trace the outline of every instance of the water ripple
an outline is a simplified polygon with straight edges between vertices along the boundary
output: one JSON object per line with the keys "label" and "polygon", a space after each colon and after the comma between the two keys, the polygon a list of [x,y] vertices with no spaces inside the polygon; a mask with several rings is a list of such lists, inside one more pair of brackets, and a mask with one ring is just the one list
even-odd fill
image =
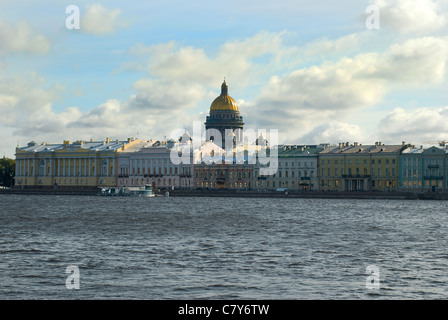
{"label": "water ripple", "polygon": [[[448,256],[446,252],[448,223],[445,201],[325,200],[319,199],[169,198],[142,199],[65,196],[36,196],[0,195],[2,206],[0,213],[0,266],[3,284],[0,288],[0,298],[5,299],[444,299],[448,298],[447,279]],[[77,265],[80,271],[81,290],[75,291],[65,289],[66,268],[70,265]],[[377,266],[380,289],[367,289],[367,266]]]}

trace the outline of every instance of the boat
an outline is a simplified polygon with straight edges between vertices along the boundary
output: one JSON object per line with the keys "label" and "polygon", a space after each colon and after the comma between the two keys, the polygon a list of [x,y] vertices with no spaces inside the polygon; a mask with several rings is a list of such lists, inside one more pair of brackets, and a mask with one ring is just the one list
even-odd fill
{"label": "boat", "polygon": [[154,197],[155,195],[151,186],[149,185],[144,185],[146,186],[138,187],[123,187],[119,188],[113,187],[106,187],[102,188],[100,193],[98,194],[101,196],[126,196],[147,197]]}

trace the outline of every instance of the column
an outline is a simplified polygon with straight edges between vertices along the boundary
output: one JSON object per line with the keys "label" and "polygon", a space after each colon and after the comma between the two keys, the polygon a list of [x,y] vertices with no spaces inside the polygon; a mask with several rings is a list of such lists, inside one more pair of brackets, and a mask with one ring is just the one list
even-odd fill
{"label": "column", "polygon": [[89,168],[88,175],[91,176],[91,157],[89,157]]}
{"label": "column", "polygon": [[112,175],[114,178],[115,174],[115,158],[112,158]]}
{"label": "column", "polygon": [[84,157],[84,176],[87,176],[87,157]]}

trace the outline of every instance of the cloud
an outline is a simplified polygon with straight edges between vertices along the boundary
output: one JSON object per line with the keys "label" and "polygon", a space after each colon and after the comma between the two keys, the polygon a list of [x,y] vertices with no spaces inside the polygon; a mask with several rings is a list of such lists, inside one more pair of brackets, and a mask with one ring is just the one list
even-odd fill
{"label": "cloud", "polygon": [[308,144],[331,143],[345,142],[356,141],[360,142],[367,141],[367,138],[365,133],[358,125],[341,122],[333,121],[329,121],[324,124],[317,126],[312,130],[306,134],[301,137],[301,141]]}
{"label": "cloud", "polygon": [[188,109],[196,106],[196,104],[204,98],[206,94],[206,91],[204,87],[194,82],[189,82],[185,83],[181,82],[173,82],[164,80],[142,79],[133,84],[133,89],[139,93],[131,96],[129,100],[129,108],[153,114],[157,113],[157,114],[169,112],[173,113],[182,109]]}
{"label": "cloud", "polygon": [[404,34],[412,33],[425,34],[435,31],[446,25],[446,15],[442,12],[438,2],[431,0],[415,0],[411,1],[405,0],[375,0],[371,3],[380,9],[380,17],[381,25]]}
{"label": "cloud", "polygon": [[[418,87],[444,83],[446,79],[446,65],[448,58],[448,38],[422,37],[391,45],[384,53],[363,53],[352,58],[344,57],[335,62],[325,62],[321,64],[295,70],[281,77],[275,76],[261,89],[260,94],[254,101],[247,102],[240,109],[246,111],[246,116],[255,126],[263,128],[276,128],[281,130],[280,134],[285,139],[296,141],[324,139],[328,137],[355,137],[363,136],[356,126],[348,123],[360,121],[359,112],[375,106],[383,101],[388,93],[395,88],[408,88],[410,84]],[[339,119],[339,125],[334,123],[335,119]]]}
{"label": "cloud", "polygon": [[81,31],[91,34],[97,35],[101,35],[113,33],[116,29],[125,26],[125,23],[119,19],[121,13],[121,9],[107,9],[99,4],[91,4],[86,6],[86,13],[81,13],[81,20],[80,27]]}
{"label": "cloud", "polygon": [[380,61],[376,65],[375,76],[386,79],[391,82],[398,81],[407,84],[413,84],[422,85],[438,83],[445,79],[447,70],[448,52],[448,38],[423,37],[408,40],[401,44],[393,44],[387,52],[382,56]]}
{"label": "cloud", "polygon": [[415,109],[411,111],[407,111],[403,108],[396,108],[386,116],[380,120],[378,127],[378,135],[382,136],[394,141],[406,141],[412,143],[424,143],[424,141],[434,141],[438,139],[448,140],[448,130],[446,124],[448,121],[448,106],[446,107],[430,108],[428,107]]}
{"label": "cloud", "polygon": [[145,70],[151,76],[171,81],[190,82],[208,86],[212,83],[220,83],[224,76],[237,80],[240,88],[257,82],[259,78],[268,74],[272,71],[297,65],[302,60],[299,47],[284,45],[284,37],[288,34],[284,32],[274,33],[261,31],[253,36],[240,40],[231,40],[226,42],[214,53],[207,53],[204,49],[191,46],[180,46],[174,41],[148,46],[139,43],[128,51],[133,56],[139,61],[129,61],[121,67],[130,70]]}
{"label": "cloud", "polygon": [[16,52],[37,53],[44,53],[50,50],[50,41],[44,36],[36,33],[28,23],[24,22],[18,22],[14,24],[9,24],[0,19],[0,53]]}

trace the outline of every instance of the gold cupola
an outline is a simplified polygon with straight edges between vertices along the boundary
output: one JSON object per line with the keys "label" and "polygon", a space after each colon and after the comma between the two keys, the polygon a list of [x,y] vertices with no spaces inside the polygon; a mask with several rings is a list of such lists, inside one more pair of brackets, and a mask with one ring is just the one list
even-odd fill
{"label": "gold cupola", "polygon": [[225,111],[223,110],[239,111],[239,108],[236,102],[233,98],[228,95],[228,87],[225,81],[225,79],[221,87],[221,95],[216,98],[212,103],[210,107],[210,111]]}

